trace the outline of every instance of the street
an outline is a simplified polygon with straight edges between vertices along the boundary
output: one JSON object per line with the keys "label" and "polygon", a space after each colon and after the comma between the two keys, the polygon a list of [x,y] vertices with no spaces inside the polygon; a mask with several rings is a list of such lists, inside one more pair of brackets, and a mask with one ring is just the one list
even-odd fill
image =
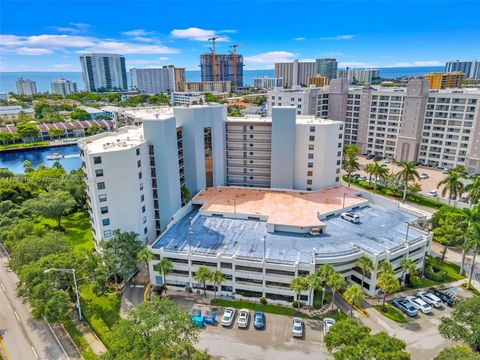
{"label": "street", "polygon": [[44,360],[68,359],[72,360],[81,359],[67,336],[63,331],[59,332],[57,326],[55,335],[48,324],[44,321],[36,321],[31,318],[29,306],[24,304],[21,299],[16,296],[16,284],[18,280],[17,276],[7,268],[8,257],[0,248],[0,333],[3,343],[1,343],[3,352],[8,352],[7,360],[29,360],[46,359]]}

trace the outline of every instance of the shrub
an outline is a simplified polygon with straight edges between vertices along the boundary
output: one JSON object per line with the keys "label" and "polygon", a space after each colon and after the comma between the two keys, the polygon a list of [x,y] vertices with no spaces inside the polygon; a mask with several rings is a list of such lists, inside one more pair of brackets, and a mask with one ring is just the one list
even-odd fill
{"label": "shrub", "polygon": [[292,303],[292,307],[294,308],[298,308],[299,302],[296,300],[295,299]]}
{"label": "shrub", "polygon": [[267,299],[265,297],[261,297],[260,299],[260,303],[264,305],[268,304],[267,303]]}
{"label": "shrub", "polygon": [[417,276],[414,275],[409,277],[409,282],[412,288],[417,288],[421,287],[422,282],[420,278]]}
{"label": "shrub", "polygon": [[430,266],[425,269],[425,275],[428,279],[439,282],[445,281],[447,277],[447,273],[445,270],[441,270],[437,268]]}

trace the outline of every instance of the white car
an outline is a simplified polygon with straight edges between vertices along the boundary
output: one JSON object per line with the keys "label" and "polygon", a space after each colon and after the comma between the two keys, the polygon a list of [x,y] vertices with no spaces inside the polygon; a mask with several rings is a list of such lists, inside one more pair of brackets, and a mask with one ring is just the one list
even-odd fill
{"label": "white car", "polygon": [[341,214],[341,218],[350,222],[354,223],[358,223],[360,222],[360,218],[358,214],[353,213],[349,212],[345,212]]}
{"label": "white car", "polygon": [[293,320],[292,327],[292,336],[296,338],[302,338],[304,333],[304,327],[303,320],[300,318],[295,317],[295,318],[291,319]]}
{"label": "white car", "polygon": [[429,314],[432,313],[432,309],[430,305],[429,305],[424,301],[420,298],[413,296],[407,296],[406,299],[408,301],[418,310],[425,314]]}
{"label": "white car", "polygon": [[248,309],[241,309],[239,312],[238,321],[237,319],[237,324],[239,328],[246,328],[248,327],[250,314]]}
{"label": "white car", "polygon": [[385,164],[390,164],[392,160],[389,158],[388,158],[385,160]]}
{"label": "white car", "polygon": [[437,197],[438,193],[438,191],[436,190],[431,190],[428,192],[428,196],[435,197]]}
{"label": "white car", "polygon": [[423,291],[418,291],[417,296],[431,306],[435,308],[439,308],[443,307],[443,304],[440,298],[433,294],[429,292]]}
{"label": "white car", "polygon": [[330,329],[335,323],[335,320],[331,318],[324,318],[323,321],[323,331],[324,337]]}
{"label": "white car", "polygon": [[421,173],[419,176],[420,179],[428,179],[429,177],[430,176],[426,173]]}
{"label": "white car", "polygon": [[221,325],[226,327],[230,326],[233,322],[235,315],[235,309],[229,307],[225,309],[221,320]]}

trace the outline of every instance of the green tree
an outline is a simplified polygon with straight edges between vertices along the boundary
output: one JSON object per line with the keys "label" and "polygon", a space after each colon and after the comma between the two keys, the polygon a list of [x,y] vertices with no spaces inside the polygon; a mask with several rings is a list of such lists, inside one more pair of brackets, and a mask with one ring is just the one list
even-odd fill
{"label": "green tree", "polygon": [[406,199],[408,190],[409,188],[409,182],[413,181],[418,180],[420,179],[419,175],[416,169],[416,163],[413,161],[404,161],[399,164],[401,168],[401,170],[397,175],[401,180],[403,183],[403,195],[402,202],[404,203]]}
{"label": "green tree", "polygon": [[163,288],[167,290],[167,275],[168,275],[172,273],[173,265],[171,261],[169,259],[163,258],[158,263],[153,266],[154,270],[161,273],[162,277]]}
{"label": "green tree", "polygon": [[205,298],[206,298],[206,282],[210,280],[212,271],[207,267],[205,266],[200,266],[196,271],[194,277],[194,279],[198,282],[202,284]]}
{"label": "green tree", "polygon": [[369,336],[370,330],[368,327],[361,324],[356,320],[351,318],[347,318],[336,322],[329,330],[324,339],[325,345],[328,351],[332,352],[346,346],[353,346],[364,339]]}
{"label": "green tree", "polygon": [[209,280],[213,283],[214,289],[214,301],[216,302],[217,291],[217,287],[221,285],[221,284],[225,282],[225,276],[222,271],[219,270],[211,271],[211,272]]}
{"label": "green tree", "polygon": [[467,192],[467,200],[471,206],[473,206],[479,204],[480,198],[480,176],[475,176],[472,180],[472,182],[465,187],[465,191]]}
{"label": "green tree", "polygon": [[343,295],[345,298],[350,304],[350,315],[352,318],[353,314],[353,307],[361,302],[363,298],[363,292],[361,288],[360,290],[360,287],[356,285],[350,285],[345,291]]}
{"label": "green tree", "polygon": [[327,285],[331,288],[332,292],[332,310],[333,312],[335,301],[335,296],[337,292],[345,286],[346,282],[346,281],[343,276],[338,273],[334,272],[329,278],[327,282]]}
{"label": "green tree", "polygon": [[113,237],[108,240],[103,240],[99,243],[102,249],[102,258],[110,275],[114,277],[115,282],[118,283],[119,276],[123,280],[124,280],[131,276],[138,268],[137,254],[146,246],[138,240],[138,235],[133,232],[123,232],[117,229],[113,233]]}
{"label": "green tree", "polygon": [[154,297],[151,301],[139,305],[130,311],[126,319],[120,319],[113,327],[108,337],[110,346],[110,351],[102,355],[102,360],[172,359],[203,360],[211,359],[207,353],[196,350],[194,346],[198,340],[198,330],[193,325],[187,312],[180,310],[174,302],[165,298]]}
{"label": "green tree", "polygon": [[459,222],[458,225],[463,228],[466,220],[466,225],[464,233],[462,248],[462,257],[459,274],[463,275],[465,271],[465,262],[466,254],[470,247],[469,234],[473,223],[480,221],[480,205],[477,205],[470,209],[462,209],[462,212],[465,218],[465,221]]}
{"label": "green tree", "polygon": [[64,135],[64,130],[55,128],[56,129],[50,129],[49,128],[48,133],[51,138],[57,138],[63,135]]}
{"label": "green tree", "polygon": [[7,132],[0,132],[0,142],[4,145],[10,144],[9,143],[14,141],[15,137],[14,134]]}
{"label": "green tree", "polygon": [[374,189],[374,193],[376,190],[377,184],[379,180],[380,180],[384,181],[389,172],[388,168],[385,164],[381,164],[376,161],[374,161],[372,171],[373,169],[373,176],[375,176]]}
{"label": "green tree", "polygon": [[384,273],[394,273],[393,270],[391,263],[386,260],[380,261],[377,267],[378,271]]}
{"label": "green tree", "polygon": [[299,310],[301,305],[300,298],[300,296],[301,292],[308,289],[308,286],[305,277],[301,276],[297,276],[291,280],[290,284],[290,288],[295,292],[297,304],[297,310]]}
{"label": "green tree", "polygon": [[208,103],[212,102],[216,102],[215,96],[211,93],[210,92],[206,92],[204,93],[205,99],[205,101]]}
{"label": "green tree", "polygon": [[474,272],[476,265],[476,257],[480,250],[480,222],[476,222],[472,224],[471,229],[469,229],[467,246],[472,249],[473,253],[472,264],[469,272],[468,281],[468,289],[471,285],[472,280]]}
{"label": "green tree", "polygon": [[145,265],[145,268],[147,272],[148,283],[150,280],[149,261],[154,259],[155,255],[151,252],[151,250],[146,247],[142,249],[137,253],[137,260]]}
{"label": "green tree", "polygon": [[318,268],[316,272],[322,283],[322,292],[321,305],[322,307],[324,303],[325,291],[325,286],[329,279],[331,275],[335,273],[335,268],[330,264],[323,264]]}
{"label": "green tree", "polygon": [[363,291],[364,285],[364,280],[367,274],[369,275],[375,268],[373,262],[370,257],[366,256],[362,256],[356,261],[356,265],[361,269],[362,273],[361,287]]}
{"label": "green tree", "polygon": [[53,322],[59,322],[67,318],[68,309],[69,303],[69,295],[67,291],[63,290],[53,290],[49,289],[45,291],[42,297],[36,298],[31,299],[32,314],[35,319],[40,320],[45,317],[48,321]]}
{"label": "green tree", "polygon": [[465,346],[458,345],[448,348],[446,348],[439,353],[433,360],[480,360],[480,354],[474,352],[469,348]]}
{"label": "green tree", "polygon": [[408,187],[408,192],[414,195],[415,195],[421,192],[422,191],[422,187],[420,183],[416,182],[411,184]]}
{"label": "green tree", "polygon": [[77,120],[82,121],[91,120],[91,118],[90,114],[86,111],[82,109],[78,108],[75,108],[70,114],[70,118],[73,120]]}
{"label": "green tree", "polygon": [[382,311],[386,312],[385,304],[386,300],[386,296],[395,292],[399,290],[400,288],[400,284],[398,280],[395,275],[391,272],[381,272],[378,276],[378,280],[377,285],[382,291],[383,292],[383,296]]}
{"label": "green tree", "polygon": [[439,330],[441,335],[446,338],[453,341],[462,341],[473,349],[480,344],[480,296],[475,296],[469,299],[465,299],[454,307],[453,312],[448,316],[441,318],[441,322],[439,326]]}
{"label": "green tree", "polygon": [[190,201],[192,196],[190,191],[186,185],[184,184],[180,187],[181,193],[182,204],[186,204]]}
{"label": "green tree", "polygon": [[34,171],[34,167],[33,169],[32,164],[29,160],[25,160],[23,163],[24,172],[26,173],[30,173]]}
{"label": "green tree", "polygon": [[36,199],[27,200],[25,204],[26,208],[33,212],[34,214],[50,218],[55,219],[59,228],[61,228],[61,222],[62,216],[70,212],[75,205],[75,200],[68,192],[60,190],[54,190],[56,191],[42,193]]}
{"label": "green tree", "polygon": [[444,260],[448,247],[448,246],[452,246],[461,245],[464,241],[464,235],[466,230],[464,224],[464,216],[459,212],[455,212],[446,212],[444,217],[439,219],[437,226],[433,228],[434,237],[434,241],[444,246],[444,250],[442,253],[442,260]]}
{"label": "green tree", "polygon": [[19,137],[26,141],[32,141],[36,138],[39,137],[40,132],[36,125],[26,122],[24,123],[18,124],[16,127],[17,133]]}
{"label": "green tree", "polygon": [[404,286],[406,276],[416,271],[416,266],[415,262],[411,259],[407,258],[403,258],[401,261],[402,274],[401,279],[402,279],[401,282]]}
{"label": "green tree", "polygon": [[104,130],[101,126],[95,125],[93,125],[89,127],[85,131],[88,136],[97,134],[105,132],[104,131]]}
{"label": "green tree", "polygon": [[442,198],[449,194],[448,205],[450,205],[452,199],[455,200],[461,196],[464,190],[464,185],[460,180],[461,176],[458,171],[453,170],[449,170],[447,176],[443,180],[438,183],[437,188],[443,187],[441,192]]}
{"label": "green tree", "polygon": [[322,280],[318,275],[318,273],[314,272],[316,273],[311,273],[306,276],[305,279],[309,293],[309,298],[312,302],[313,304],[313,299],[315,290],[321,289],[321,288],[323,284]]}
{"label": "green tree", "polygon": [[343,155],[342,168],[347,174],[348,181],[348,185],[350,188],[351,178],[351,174],[360,169],[360,165],[358,161],[358,156],[359,150],[358,146],[354,144],[344,145]]}
{"label": "green tree", "polygon": [[364,168],[364,170],[369,176],[369,183],[371,183],[372,176],[375,170],[374,169],[374,165],[371,161],[370,163],[366,164]]}

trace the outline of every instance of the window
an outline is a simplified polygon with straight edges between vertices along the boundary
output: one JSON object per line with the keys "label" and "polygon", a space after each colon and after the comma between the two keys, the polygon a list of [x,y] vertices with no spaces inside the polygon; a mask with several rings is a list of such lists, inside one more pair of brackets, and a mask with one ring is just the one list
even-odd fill
{"label": "window", "polygon": [[97,188],[98,190],[102,190],[105,189],[105,182],[98,182],[97,184]]}
{"label": "window", "polygon": [[108,206],[104,206],[106,207],[101,207],[100,210],[101,210],[101,214],[107,214],[108,212]]}
{"label": "window", "polygon": [[143,223],[146,223],[147,222],[147,218],[145,215],[143,218]]}
{"label": "window", "polygon": [[142,191],[144,187],[143,188],[143,183],[140,183],[140,191]]}
{"label": "window", "polygon": [[107,238],[112,236],[112,231],[110,230],[105,230],[103,233],[103,237],[106,238]]}
{"label": "window", "polygon": [[102,224],[103,226],[107,226],[110,225],[110,221],[109,218],[105,218],[107,219],[102,219]]}
{"label": "window", "polygon": [[136,150],[136,155],[139,156],[140,154],[140,150],[138,147]]}
{"label": "window", "polygon": [[99,202],[103,202],[107,201],[107,196],[106,194],[102,194],[100,195],[99,196]]}
{"label": "window", "polygon": [[101,164],[102,162],[101,157],[99,156],[95,157],[94,158],[94,164]]}
{"label": "window", "polygon": [[342,148],[342,143],[338,143],[338,148]]}
{"label": "window", "polygon": [[315,127],[313,126],[310,127],[310,132],[315,132]]}
{"label": "window", "polygon": [[312,151],[314,150],[314,145],[312,144],[313,145],[309,145],[309,150]]}
{"label": "window", "polygon": [[142,172],[139,172],[138,175],[138,179],[142,179]]}
{"label": "window", "polygon": [[313,176],[313,171],[309,170],[308,172],[307,170],[307,176]]}
{"label": "window", "polygon": [[313,168],[313,162],[308,162],[308,168]]}
{"label": "window", "polygon": [[312,185],[312,180],[310,179],[308,180],[307,181],[307,185]]}
{"label": "window", "polygon": [[314,158],[314,154],[313,153],[309,153],[308,155],[308,159],[310,159],[310,160]]}
{"label": "window", "polygon": [[142,212],[143,214],[146,210],[145,205],[143,205],[142,208]]}
{"label": "window", "polygon": [[95,171],[96,177],[101,177],[105,174],[103,174],[103,169],[96,169]]}
{"label": "window", "polygon": [[144,200],[144,196],[142,193],[141,198],[141,202],[145,201]]}
{"label": "window", "polygon": [[146,234],[148,230],[147,231],[147,227],[145,227],[144,230],[144,234]]}
{"label": "window", "polygon": [[137,167],[140,168],[141,166],[141,160],[137,160]]}
{"label": "window", "polygon": [[309,141],[315,141],[315,136],[309,136]]}

